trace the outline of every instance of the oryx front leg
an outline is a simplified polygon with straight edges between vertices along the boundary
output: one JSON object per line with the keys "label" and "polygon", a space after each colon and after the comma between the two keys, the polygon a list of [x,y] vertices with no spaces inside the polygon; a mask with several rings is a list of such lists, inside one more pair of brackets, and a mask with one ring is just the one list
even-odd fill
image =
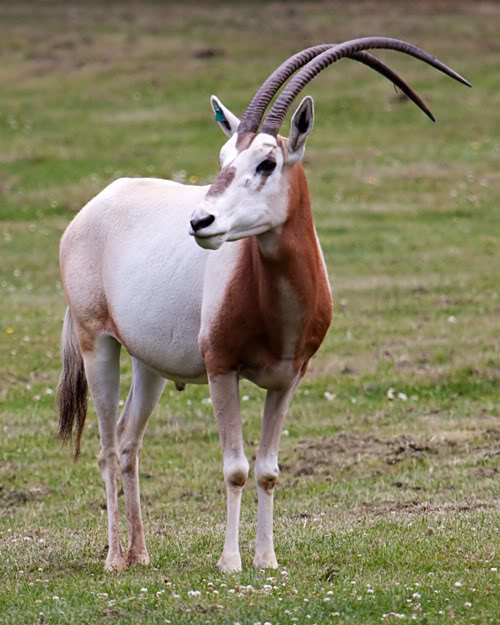
{"label": "oryx front leg", "polygon": [[248,476],[249,464],[243,449],[242,425],[240,413],[238,375],[235,371],[224,375],[209,376],[209,382],[212,402],[219,430],[223,456],[224,477],[227,493],[227,525],[223,552],[217,564],[218,568],[224,572],[236,572],[241,571],[241,559],[239,549],[239,526],[242,491]]}
{"label": "oryx front leg", "polygon": [[123,555],[120,543],[118,507],[118,486],[120,475],[116,431],[119,394],[119,363],[120,345],[115,339],[109,336],[100,336],[95,339],[93,350],[83,352],[85,371],[98,419],[100,438],[100,452],[98,458],[98,463],[106,489],[107,518],[108,522],[108,554],[105,565],[107,571],[121,571],[127,567],[127,562]]}
{"label": "oryx front leg", "polygon": [[127,560],[128,564],[149,564],[149,558],[145,541],[141,512],[139,481],[139,461],[138,457],[142,444],[144,432],[149,418],[164,389],[166,380],[154,373],[138,360],[133,357],[133,384],[118,423],[118,431],[120,451],[120,466],[123,479],[128,529],[128,547]]}
{"label": "oryx front leg", "polygon": [[256,549],[253,564],[255,568],[278,568],[278,563],[275,555],[273,537],[273,515],[274,489],[279,475],[278,456],[281,432],[285,416],[296,386],[296,383],[291,388],[281,391],[271,390],[267,393],[264,410],[261,435],[261,439],[256,457],[255,474],[258,496],[258,507],[256,541]]}

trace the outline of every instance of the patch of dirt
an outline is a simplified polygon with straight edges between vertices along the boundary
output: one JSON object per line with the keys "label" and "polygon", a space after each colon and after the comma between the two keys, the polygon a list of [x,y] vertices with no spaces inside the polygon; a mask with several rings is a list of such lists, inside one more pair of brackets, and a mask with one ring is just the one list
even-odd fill
{"label": "patch of dirt", "polygon": [[0,194],[7,193],[14,187],[18,180],[18,177],[10,176],[5,173],[0,171]]}
{"label": "patch of dirt", "polygon": [[474,476],[482,478],[490,478],[500,473],[500,470],[494,467],[485,467],[480,469],[474,473]]}
{"label": "patch of dirt", "polygon": [[120,618],[124,616],[126,614],[121,609],[114,607],[110,608],[106,608],[103,610],[101,612],[103,618]]}
{"label": "patch of dirt", "polygon": [[414,486],[400,481],[396,481],[391,484],[396,488],[397,488],[416,491],[421,491],[426,490],[421,486]]}
{"label": "patch of dirt", "polygon": [[453,441],[440,440],[432,443],[420,441],[413,437],[405,435],[397,436],[387,440],[382,440],[372,435],[366,435],[347,433],[342,433],[335,437],[316,440],[305,440],[298,443],[294,450],[294,457],[283,466],[285,470],[290,470],[295,477],[318,475],[330,475],[338,472],[339,468],[345,468],[359,463],[366,457],[382,457],[387,464],[394,464],[410,457],[419,457],[425,454],[437,453],[437,446],[455,446]]}
{"label": "patch of dirt", "polygon": [[8,508],[23,505],[31,501],[43,499],[50,494],[50,489],[43,487],[34,487],[27,489],[6,489],[0,484],[0,508]]}
{"label": "patch of dirt", "polygon": [[206,47],[208,48],[202,48],[195,50],[193,54],[194,58],[204,59],[217,57],[224,56],[226,50],[215,48]]}
{"label": "patch of dirt", "polygon": [[467,512],[495,507],[496,503],[480,502],[461,502],[446,504],[432,504],[420,502],[416,500],[396,501],[398,500],[386,500],[377,502],[363,502],[354,510],[361,514],[369,514],[371,517],[391,515],[423,515],[427,514],[436,515],[444,515],[453,512]]}

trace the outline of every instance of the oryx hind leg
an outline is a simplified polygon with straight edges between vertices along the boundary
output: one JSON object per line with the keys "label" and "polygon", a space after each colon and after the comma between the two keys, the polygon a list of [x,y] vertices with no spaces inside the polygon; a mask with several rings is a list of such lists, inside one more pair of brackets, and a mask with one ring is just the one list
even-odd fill
{"label": "oryx hind leg", "polygon": [[120,545],[118,503],[118,487],[120,476],[120,472],[116,429],[119,397],[119,366],[120,344],[112,337],[108,335],[99,335],[93,340],[91,349],[82,349],[86,375],[97,415],[100,435],[100,452],[98,458],[98,463],[106,489],[106,494],[108,529],[108,544],[109,548],[105,566],[108,571],[119,571],[128,567]]}
{"label": "oryx hind leg", "polygon": [[147,422],[164,389],[166,380],[149,369],[139,360],[133,357],[133,380],[131,389],[118,423],[118,430],[120,457],[120,466],[122,474],[126,506],[126,512],[128,528],[128,549],[127,560],[128,564],[138,563],[149,564],[149,558],[145,541],[141,512],[138,470],[139,466],[138,457],[142,444],[143,437]]}

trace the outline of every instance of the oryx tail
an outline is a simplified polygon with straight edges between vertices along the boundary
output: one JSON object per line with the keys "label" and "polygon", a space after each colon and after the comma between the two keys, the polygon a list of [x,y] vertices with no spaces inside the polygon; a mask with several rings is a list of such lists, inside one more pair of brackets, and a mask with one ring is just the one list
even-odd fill
{"label": "oryx tail", "polygon": [[72,441],[73,435],[73,429],[76,425],[76,436],[74,442],[74,459],[78,458],[80,451],[80,441],[86,417],[88,388],[82,355],[74,324],[68,307],[65,316],[61,341],[62,370],[58,384],[56,397],[59,416],[59,426],[58,437],[65,441]]}

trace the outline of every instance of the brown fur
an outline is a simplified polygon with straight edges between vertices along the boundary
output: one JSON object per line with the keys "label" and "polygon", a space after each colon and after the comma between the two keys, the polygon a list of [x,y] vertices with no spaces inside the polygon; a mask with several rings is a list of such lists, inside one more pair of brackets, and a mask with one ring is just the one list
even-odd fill
{"label": "brown fur", "polygon": [[74,443],[74,459],[76,460],[80,453],[80,442],[86,418],[88,387],[84,369],[84,365],[76,330],[69,310],[67,308],[62,335],[62,369],[56,392],[56,399],[59,415],[59,427],[58,436],[64,441],[73,442],[73,430],[76,425],[76,431]]}
{"label": "brown fur", "polygon": [[222,169],[210,187],[207,193],[207,197],[212,197],[221,195],[230,185],[234,178],[236,173],[236,168],[232,166],[227,166]]}
{"label": "brown fur", "polygon": [[257,135],[256,133],[250,132],[244,132],[242,133],[238,133],[235,148],[240,152],[249,148],[251,144]]}
{"label": "brown fur", "polygon": [[269,370],[280,361],[282,352],[281,330],[283,325],[277,305],[278,283],[283,277],[291,284],[302,310],[302,318],[294,361],[295,371],[305,372],[309,360],[319,347],[331,322],[332,309],[331,296],[314,228],[305,173],[300,163],[287,171],[289,191],[287,220],[282,229],[279,251],[275,260],[263,256],[254,237],[245,240],[242,247],[242,254],[234,277],[227,290],[220,315],[212,330],[211,334],[202,346],[208,373],[213,375],[244,367],[250,359],[253,366],[262,367]]}
{"label": "brown fur", "polygon": [[[269,178],[270,174],[263,174],[265,175],[261,175],[261,180],[256,190],[259,191],[264,187],[267,182]],[[266,156],[265,158],[269,160],[274,160],[272,161],[276,162],[275,155],[274,157],[274,152],[271,150]]]}

